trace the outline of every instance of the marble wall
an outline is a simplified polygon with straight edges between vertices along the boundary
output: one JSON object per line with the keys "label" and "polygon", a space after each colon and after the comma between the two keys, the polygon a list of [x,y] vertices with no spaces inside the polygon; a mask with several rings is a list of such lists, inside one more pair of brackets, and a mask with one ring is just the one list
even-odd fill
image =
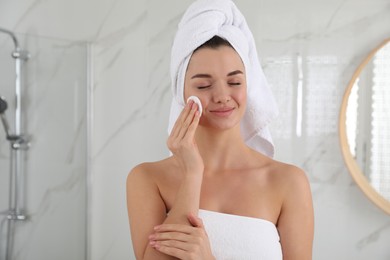
{"label": "marble wall", "polygon": [[[271,126],[276,147],[276,158],[302,167],[307,173],[312,186],[316,221],[313,259],[389,259],[390,218],[368,200],[354,183],[343,162],[338,139],[338,116],[342,95],[354,71],[370,50],[390,35],[390,3],[386,0],[327,1],[235,0],[238,6],[246,17],[255,37],[261,62],[280,107],[281,115]],[[64,39],[73,43],[88,42],[92,44],[93,84],[91,88],[91,111],[92,125],[90,131],[90,180],[88,251],[89,259],[133,259],[127,220],[125,193],[125,182],[128,171],[139,162],[161,159],[168,154],[165,142],[170,99],[169,54],[171,44],[179,19],[191,0],[146,1],[104,0],[88,1],[64,0],[40,1],[34,0],[12,1],[0,2],[0,26],[14,30],[19,33],[41,37]],[[302,86],[303,97],[298,96],[298,85]],[[296,108],[299,103],[302,108],[302,112]]]}

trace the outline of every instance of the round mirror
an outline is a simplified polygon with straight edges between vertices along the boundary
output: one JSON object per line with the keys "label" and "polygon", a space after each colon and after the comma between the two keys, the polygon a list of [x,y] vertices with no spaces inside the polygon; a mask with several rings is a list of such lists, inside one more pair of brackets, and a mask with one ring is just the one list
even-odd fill
{"label": "round mirror", "polygon": [[375,49],[374,49],[357,69],[352,78],[347,88],[342,101],[340,116],[339,129],[340,139],[343,156],[349,170],[353,178],[365,194],[378,206],[390,215],[390,39],[388,39]]}

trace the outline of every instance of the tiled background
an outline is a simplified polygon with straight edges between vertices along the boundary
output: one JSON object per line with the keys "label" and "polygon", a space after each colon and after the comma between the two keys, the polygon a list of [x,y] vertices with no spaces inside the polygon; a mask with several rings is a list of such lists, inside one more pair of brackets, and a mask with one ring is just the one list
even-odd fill
{"label": "tiled background", "polygon": [[[127,219],[125,196],[125,181],[128,171],[138,163],[160,159],[168,154],[165,144],[170,99],[169,60],[170,47],[179,20],[190,0],[145,1],[109,0],[29,0],[17,1],[5,0],[0,3],[0,26],[15,31],[21,39],[22,44],[35,54],[27,66],[29,85],[34,87],[29,93],[28,128],[37,144],[32,149],[27,162],[36,167],[38,172],[28,177],[29,198],[26,204],[35,217],[18,229],[24,234],[16,243],[17,259],[53,259],[51,250],[55,250],[64,259],[83,259],[86,246],[90,259],[133,259]],[[246,18],[257,42],[258,51],[263,67],[280,107],[281,115],[271,126],[276,148],[276,158],[302,167],[308,174],[312,187],[316,221],[313,259],[370,259],[383,260],[390,259],[390,217],[371,203],[354,183],[342,159],[338,135],[338,114],[343,93],[354,71],[371,49],[390,36],[390,2],[386,0],[327,1],[247,0],[235,0]],[[2,197],[6,179],[8,150],[5,141],[0,141],[0,188]],[[91,101],[89,117],[92,124],[89,130],[90,157],[85,159],[87,122],[87,100]],[[89,212],[85,208],[85,188],[87,164],[89,168]],[[84,217],[88,222],[87,242],[84,241]],[[303,97],[299,99],[296,87],[302,82]],[[302,101],[302,113],[297,113],[298,100]],[[4,37],[0,36],[0,45],[3,54]],[[67,237],[66,243],[59,242],[59,237]],[[297,131],[297,118],[302,118],[301,122]],[[58,237],[50,237],[54,228]],[[42,194],[53,194],[47,200]],[[2,96],[6,88],[0,84]],[[88,84],[87,75],[93,80]],[[33,234],[40,229],[40,235]]]}

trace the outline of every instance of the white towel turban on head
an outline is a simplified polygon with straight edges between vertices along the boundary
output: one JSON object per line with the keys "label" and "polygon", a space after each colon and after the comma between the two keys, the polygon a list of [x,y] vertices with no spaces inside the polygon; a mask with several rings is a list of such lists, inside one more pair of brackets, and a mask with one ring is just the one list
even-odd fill
{"label": "white towel turban on head", "polygon": [[277,116],[278,112],[277,106],[260,65],[253,36],[249,29],[245,19],[234,3],[230,0],[197,0],[186,11],[179,24],[172,48],[171,59],[171,72],[172,88],[174,97],[172,101],[170,115],[168,131],[170,133],[177,119],[185,104],[184,99],[184,81],[185,75],[190,58],[195,49],[213,37],[218,36],[227,40],[234,48],[241,58],[244,64],[246,72],[247,90],[247,108],[241,123],[241,133],[246,144],[256,150],[270,157],[274,156],[274,147],[267,125]]}

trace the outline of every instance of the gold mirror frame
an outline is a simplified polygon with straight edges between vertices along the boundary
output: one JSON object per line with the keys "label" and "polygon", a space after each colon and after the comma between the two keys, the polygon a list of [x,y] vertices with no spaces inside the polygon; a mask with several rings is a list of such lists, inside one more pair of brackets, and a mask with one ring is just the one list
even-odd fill
{"label": "gold mirror frame", "polygon": [[339,134],[342,153],[346,164],[348,169],[354,180],[363,192],[371,201],[388,214],[390,214],[390,202],[383,197],[371,186],[364,174],[351,153],[347,138],[346,125],[346,111],[349,97],[353,86],[355,82],[365,67],[372,59],[375,54],[385,45],[390,42],[390,39],[386,39],[385,41],[381,43],[378,47],[371,51],[364,61],[359,65],[352,78],[348,85],[343,97],[341,107],[339,119]]}

